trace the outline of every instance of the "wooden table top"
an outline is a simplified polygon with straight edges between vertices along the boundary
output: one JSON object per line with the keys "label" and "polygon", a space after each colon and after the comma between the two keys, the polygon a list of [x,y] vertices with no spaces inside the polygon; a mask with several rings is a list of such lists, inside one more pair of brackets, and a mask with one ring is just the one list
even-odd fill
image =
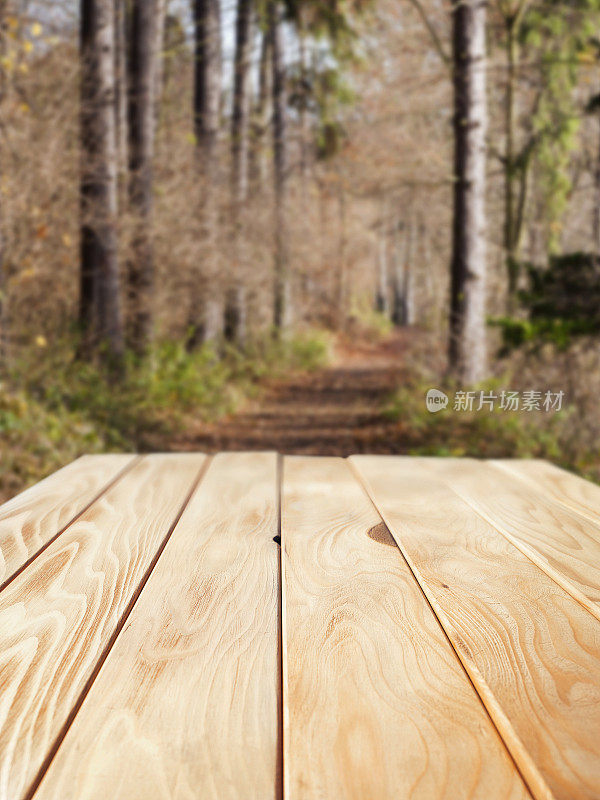
{"label": "wooden table top", "polygon": [[338,800],[539,799],[600,799],[600,488],[544,462],[364,456],[345,459],[277,456],[273,453],[85,456],[0,507],[0,800],[211,800]]}

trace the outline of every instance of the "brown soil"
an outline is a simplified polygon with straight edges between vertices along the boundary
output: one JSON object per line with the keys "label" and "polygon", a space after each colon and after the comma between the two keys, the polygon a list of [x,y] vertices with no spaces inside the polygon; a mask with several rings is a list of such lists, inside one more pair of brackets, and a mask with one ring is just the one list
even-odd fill
{"label": "brown soil", "polygon": [[261,398],[234,415],[211,425],[201,425],[170,443],[170,449],[181,451],[275,450],[285,454],[300,454],[345,456],[362,452],[382,454],[399,452],[398,425],[384,417],[383,410],[386,401],[401,382],[409,331],[398,331],[385,340],[377,343],[352,344],[347,341],[337,343],[334,363],[326,368],[268,384]]}

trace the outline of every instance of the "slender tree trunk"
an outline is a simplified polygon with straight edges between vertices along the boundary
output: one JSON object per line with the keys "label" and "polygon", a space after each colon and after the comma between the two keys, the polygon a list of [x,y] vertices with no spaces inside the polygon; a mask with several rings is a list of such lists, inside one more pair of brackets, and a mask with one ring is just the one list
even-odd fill
{"label": "slender tree trunk", "polygon": [[594,172],[594,188],[595,198],[593,210],[592,228],[594,245],[594,250],[597,257],[600,261],[600,117],[598,118],[599,126],[599,133],[597,159]]}
{"label": "slender tree trunk", "polygon": [[301,193],[303,213],[306,213],[308,206],[309,149],[310,134],[309,125],[308,107],[309,81],[307,59],[307,37],[302,7],[299,8],[299,25],[300,73],[301,92],[300,109],[300,163]]}
{"label": "slender tree trunk", "polygon": [[[415,256],[414,239],[415,229],[414,222],[412,218],[407,225],[397,223],[394,227],[394,250],[392,322],[396,327],[407,326],[413,324],[414,316],[414,260]],[[405,231],[403,252],[401,256],[400,237],[400,230]]]}
{"label": "slender tree trunk", "polygon": [[289,323],[290,314],[289,289],[289,260],[287,223],[288,219],[288,170],[285,73],[284,48],[282,22],[282,8],[278,0],[269,0],[269,27],[271,43],[273,82],[273,127],[274,151],[275,220],[275,264],[273,320],[275,332],[279,331]]}
{"label": "slender tree trunk", "polygon": [[415,313],[415,279],[414,281],[417,255],[417,227],[413,216],[409,222],[407,233],[405,255],[403,263],[402,286],[403,309],[402,307],[403,324],[409,326],[414,323]]}
{"label": "slender tree trunk", "polygon": [[485,140],[487,123],[485,35],[486,29],[486,0],[453,0],[454,124],[455,148],[453,226],[449,360],[450,367],[460,380],[470,384],[479,381],[486,375],[486,284],[485,197],[486,155]]}
{"label": "slender tree trunk", "polygon": [[153,162],[154,155],[156,68],[157,57],[156,48],[157,0],[131,0],[131,24],[128,72],[129,96],[129,200],[132,217],[133,233],[130,259],[128,265],[128,293],[129,297],[128,332],[130,347],[139,355],[143,355],[151,344],[153,325],[154,263],[153,230]]}
{"label": "slender tree trunk", "polygon": [[268,30],[263,33],[261,41],[258,82],[258,96],[253,116],[253,126],[254,130],[252,151],[252,163],[251,172],[258,188],[263,190],[269,182],[270,166],[270,148],[268,142],[268,134],[271,128],[272,108],[272,70],[270,46],[270,34]]}
{"label": "slender tree trunk", "polygon": [[506,43],[507,77],[505,101],[505,135],[506,141],[504,159],[505,200],[504,221],[504,246],[508,278],[508,311],[512,311],[516,294],[519,270],[515,224],[515,206],[514,187],[516,167],[515,160],[514,128],[515,122],[515,102],[517,49],[516,32],[516,17],[512,14],[506,21]]}
{"label": "slender tree trunk", "polygon": [[129,37],[127,29],[128,17],[127,0],[114,0],[115,38],[115,107],[118,168],[120,177],[126,175],[128,167],[128,97],[127,74],[127,42]]}
{"label": "slender tree trunk", "polygon": [[218,226],[219,222],[218,199],[219,170],[218,165],[218,141],[220,122],[221,90],[222,71],[221,66],[221,37],[219,0],[194,0],[195,41],[194,120],[199,173],[200,207],[200,222],[202,246],[202,264],[194,278],[191,294],[190,332],[189,347],[194,348],[203,342],[216,340],[221,328],[221,304],[219,300],[218,247]]}
{"label": "slender tree trunk", "polygon": [[80,320],[89,345],[118,358],[123,353],[123,329],[120,297],[117,246],[117,164],[115,110],[114,39],[114,9],[112,0],[82,0],[80,30],[81,62],[81,275]]}
{"label": "slender tree trunk", "polygon": [[339,204],[339,238],[338,261],[337,300],[337,307],[336,320],[338,330],[343,330],[346,323],[348,300],[347,249],[347,224],[346,195],[343,184],[340,183],[339,194],[338,198]]}
{"label": "slender tree trunk", "polygon": [[232,121],[232,211],[234,267],[231,272],[227,294],[225,313],[225,339],[242,343],[246,335],[246,309],[245,274],[243,257],[244,212],[248,194],[248,157],[249,149],[248,134],[249,128],[252,28],[253,16],[253,0],[238,0],[236,27],[236,42],[234,72],[234,91]]}
{"label": "slender tree trunk", "polygon": [[[8,356],[8,308],[7,285],[5,270],[5,248],[3,202],[0,198],[0,376],[5,368]],[[6,48],[6,32],[7,0],[0,0],[0,55],[4,57]],[[7,87],[7,77],[4,69],[0,67],[0,108],[4,105]]]}
{"label": "slender tree trunk", "polygon": [[379,233],[377,253],[377,274],[378,278],[375,307],[376,311],[387,316],[389,315],[389,286],[388,263],[387,239],[384,222]]}
{"label": "slender tree trunk", "polygon": [[165,29],[167,8],[168,0],[155,0],[156,4],[155,37],[155,41],[154,50],[155,54],[154,87],[154,103],[156,123],[158,125],[160,118],[160,114],[162,103],[165,78],[164,69]]}

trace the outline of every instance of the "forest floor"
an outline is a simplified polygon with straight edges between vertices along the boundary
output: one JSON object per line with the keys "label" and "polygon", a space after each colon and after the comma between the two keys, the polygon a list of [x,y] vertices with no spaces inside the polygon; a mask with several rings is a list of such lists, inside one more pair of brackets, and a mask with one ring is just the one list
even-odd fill
{"label": "forest floor", "polygon": [[252,400],[237,412],[212,424],[199,422],[169,442],[169,450],[176,451],[276,450],[283,454],[328,455],[343,456],[363,452],[382,454],[399,452],[399,424],[386,416],[385,409],[391,397],[402,381],[406,368],[406,355],[412,332],[403,328],[376,342],[353,342],[348,339],[337,340],[331,365],[307,373],[296,374],[266,383],[259,398]]}

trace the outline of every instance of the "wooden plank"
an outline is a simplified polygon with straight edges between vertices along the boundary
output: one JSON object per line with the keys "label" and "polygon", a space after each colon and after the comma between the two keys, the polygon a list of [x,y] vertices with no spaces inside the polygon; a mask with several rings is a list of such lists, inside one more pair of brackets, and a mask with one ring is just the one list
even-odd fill
{"label": "wooden plank", "polygon": [[[492,460],[487,462],[524,480],[555,501],[586,517],[596,525],[600,525],[600,486],[545,461],[534,459],[526,459],[520,460],[512,459],[510,460]],[[598,539],[599,533],[597,528],[587,530],[594,538]]]}
{"label": "wooden plank", "polygon": [[150,456],[142,459],[8,585],[0,597],[0,798],[18,800],[26,794],[69,721],[124,619],[193,485],[204,459],[200,456]]}
{"label": "wooden plank", "polygon": [[600,778],[600,624],[594,617],[449,489],[435,471],[433,459],[352,457],[373,499],[412,568],[534,794],[541,798],[553,797],[562,800],[591,800],[598,797]]}
{"label": "wooden plank", "polygon": [[0,507],[0,589],[44,546],[67,527],[135,458],[130,455],[105,455],[101,456],[84,456],[16,496]]}
{"label": "wooden plank", "polygon": [[145,800],[176,798],[267,800],[280,797],[279,716],[280,695],[279,612],[279,548],[272,539],[277,533],[277,467],[275,454],[223,454],[216,457],[180,521],[142,593],[126,628],[121,633],[35,796],[36,800],[122,799]]}
{"label": "wooden plank", "polygon": [[427,800],[471,798],[522,798],[530,795],[460,663],[388,531],[344,459],[285,458],[282,503],[284,659],[284,797],[288,800],[331,798]]}
{"label": "wooden plank", "polygon": [[462,497],[483,517],[600,620],[600,531],[588,520],[576,514],[530,486],[515,480],[504,471],[487,463],[469,459],[440,459],[431,459],[432,465],[454,491]]}

